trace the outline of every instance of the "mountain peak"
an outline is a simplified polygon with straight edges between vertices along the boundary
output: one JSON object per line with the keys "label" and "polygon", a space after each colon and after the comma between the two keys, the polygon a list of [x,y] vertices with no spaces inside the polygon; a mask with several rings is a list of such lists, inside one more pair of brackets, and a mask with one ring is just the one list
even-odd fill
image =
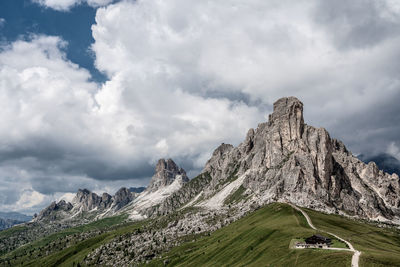
{"label": "mountain peak", "polygon": [[158,160],[155,170],[156,170],[156,172],[152,178],[147,190],[150,191],[154,191],[161,187],[167,186],[173,183],[178,175],[182,176],[182,180],[183,182],[187,182],[189,180],[184,169],[179,167],[172,159],[168,159],[166,160],[162,158],[162,159]]}
{"label": "mountain peak", "polygon": [[269,125],[275,125],[279,127],[281,132],[282,136],[288,140],[293,140],[299,138],[301,138],[304,130],[303,105],[303,103],[295,97],[285,97],[279,99],[274,103],[273,108],[274,108],[273,113],[269,115]]}

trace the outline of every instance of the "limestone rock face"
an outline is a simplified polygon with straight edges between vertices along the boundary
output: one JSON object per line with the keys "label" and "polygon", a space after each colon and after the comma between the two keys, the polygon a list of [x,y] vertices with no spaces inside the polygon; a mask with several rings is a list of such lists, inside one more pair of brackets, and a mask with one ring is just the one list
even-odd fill
{"label": "limestone rock face", "polygon": [[104,192],[102,195],[100,205],[99,203],[99,207],[103,209],[108,208],[111,206],[112,202],[112,196],[107,193]]}
{"label": "limestone rock face", "polygon": [[98,196],[97,194],[90,191],[86,189],[79,189],[77,193],[72,202],[72,203],[76,205],[80,205],[82,211],[88,211],[98,207],[100,207],[100,203],[102,202],[102,197]]}
{"label": "limestone rock face", "polygon": [[123,187],[117,191],[113,198],[113,205],[115,206],[116,210],[119,210],[130,202],[135,198],[135,194],[129,191],[127,188]]}
{"label": "limestone rock face", "polygon": [[50,204],[47,208],[43,209],[35,219],[37,220],[41,220],[45,219],[54,220],[58,218],[57,215],[58,214],[62,213],[66,213],[70,211],[73,207],[74,206],[70,203],[63,200],[62,200],[57,203],[55,201]]}
{"label": "limestone rock face", "polygon": [[177,166],[175,162],[171,159],[166,160],[164,159],[160,159],[157,164],[156,167],[156,172],[152,178],[152,179],[149,185],[146,190],[146,191],[150,192],[155,191],[162,187],[168,186],[168,185],[172,184],[177,176],[181,176],[182,182],[184,183],[188,181],[189,181],[189,179],[186,174],[185,170]]}
{"label": "limestone rock face", "polygon": [[57,220],[68,220],[75,217],[77,214],[92,213],[91,215],[96,215],[94,212],[104,213],[105,211],[108,215],[112,215],[129,203],[137,196],[137,193],[130,192],[127,188],[123,187],[117,191],[114,197],[107,193],[103,193],[100,197],[95,193],[90,191],[87,189],[79,189],[71,203],[62,200],[57,203],[55,202],[51,203],[48,207],[41,211],[41,212],[35,220],[38,221],[48,220],[52,221]]}
{"label": "limestone rock face", "polygon": [[243,186],[254,194],[259,202],[280,201],[288,201],[303,206],[331,212],[342,212],[367,218],[375,219],[381,216],[390,219],[400,216],[400,186],[399,177],[395,174],[391,175],[379,170],[375,163],[365,164],[352,155],[340,141],[331,138],[328,132],[323,128],[316,128],[305,124],[303,117],[303,105],[296,97],[280,98],[274,105],[274,110],[267,123],[261,123],[256,130],[250,129],[244,142],[234,148],[228,145],[223,145],[216,149],[203,171],[210,173],[212,177],[211,186],[209,190],[210,194],[215,186],[228,178],[233,172],[237,176],[245,176]]}
{"label": "limestone rock face", "polygon": [[395,174],[390,175],[378,169],[375,163],[365,164],[350,153],[342,142],[331,138],[328,132],[323,128],[315,128],[304,123],[303,112],[303,104],[296,97],[287,97],[280,99],[274,103],[274,109],[267,122],[259,124],[257,129],[250,129],[244,141],[237,147],[227,144],[222,144],[215,150],[203,169],[202,174],[210,177],[200,189],[190,191],[192,180],[173,196],[167,199],[158,212],[162,213],[176,208],[189,201],[194,201],[188,198],[200,193],[203,200],[194,205],[208,207],[222,207],[226,204],[226,200],[241,186],[246,196],[236,205],[241,209],[251,204],[256,203],[260,205],[276,201],[290,202],[297,205],[327,212],[340,213],[364,218],[398,220],[400,216],[400,178]]}

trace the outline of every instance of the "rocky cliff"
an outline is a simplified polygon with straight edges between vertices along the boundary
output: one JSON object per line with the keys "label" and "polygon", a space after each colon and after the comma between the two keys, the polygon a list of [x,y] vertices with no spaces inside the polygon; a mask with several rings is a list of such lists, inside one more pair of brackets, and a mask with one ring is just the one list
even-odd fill
{"label": "rocky cliff", "polygon": [[183,188],[189,181],[189,180],[184,169],[180,167],[171,159],[161,159],[156,163],[155,173],[152,178],[148,187],[143,192],[139,194],[137,198],[121,210],[121,213],[128,213],[131,219],[137,220],[142,219],[153,214],[155,209],[158,210],[158,207],[163,206],[164,201],[172,195]]}
{"label": "rocky cliff", "polygon": [[[150,182],[150,185],[146,188],[129,188],[122,187],[112,197],[109,193],[104,193],[100,196],[93,192],[87,189],[79,189],[71,203],[62,200],[58,202],[53,202],[36,217],[34,221],[77,220],[82,220],[82,223],[89,221],[122,213],[135,214],[139,214],[140,211],[161,203],[166,198],[186,184],[189,180],[184,169],[180,167],[171,159],[160,159],[157,163],[155,169],[155,173]],[[140,214],[138,218],[143,218]]]}
{"label": "rocky cliff", "polygon": [[274,109],[267,122],[259,124],[257,129],[250,129],[244,141],[237,147],[227,144],[222,144],[215,150],[203,171],[203,175],[208,175],[212,178],[203,187],[196,190],[197,196],[201,201],[194,201],[186,196],[194,197],[185,187],[169,198],[154,212],[161,213],[175,209],[187,203],[208,208],[216,209],[235,204],[230,201],[234,195],[236,205],[244,207],[255,203],[259,205],[275,201],[290,202],[301,206],[329,212],[343,213],[364,218],[394,220],[400,218],[400,184],[399,177],[395,174],[390,175],[378,169],[375,163],[365,164],[354,156],[346,148],[342,142],[331,138],[328,132],[323,128],[315,128],[304,123],[303,112],[303,104],[295,97],[281,98],[274,103]]}
{"label": "rocky cliff", "polygon": [[189,180],[184,169],[177,166],[175,162],[171,159],[160,159],[156,165],[156,172],[152,178],[150,183],[146,190],[146,191],[153,192],[161,188],[172,184],[177,176],[180,176],[184,183],[189,181]]}

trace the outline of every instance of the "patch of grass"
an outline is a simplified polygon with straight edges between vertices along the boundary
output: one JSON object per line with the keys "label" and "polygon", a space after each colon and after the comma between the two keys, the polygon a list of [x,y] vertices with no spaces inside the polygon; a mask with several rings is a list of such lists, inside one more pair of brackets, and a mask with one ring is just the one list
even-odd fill
{"label": "patch of grass", "polygon": [[26,266],[74,266],[74,263],[83,262],[84,258],[92,251],[102,245],[112,241],[115,238],[129,233],[133,233],[147,223],[147,221],[142,221],[126,226],[122,226],[117,229],[113,231],[107,232],[91,238],[87,239],[72,246],[61,251],[52,254],[46,257],[40,259],[36,259],[31,261],[24,264]]}
{"label": "patch of grass", "polygon": [[163,255],[161,259],[157,259],[148,264],[151,266],[162,266],[165,260],[169,261],[168,266],[314,266],[319,266],[323,263],[324,266],[349,266],[351,259],[351,253],[342,251],[312,250],[293,250],[288,247],[292,239],[315,234],[314,230],[308,227],[303,216],[289,206],[284,204],[275,203],[267,206],[213,233],[209,236],[198,237],[196,242],[188,242],[174,248],[169,252]]}
{"label": "patch of grass", "polygon": [[334,248],[341,248],[348,249],[348,246],[346,245],[347,244],[335,238],[332,238],[332,240],[331,247]]}

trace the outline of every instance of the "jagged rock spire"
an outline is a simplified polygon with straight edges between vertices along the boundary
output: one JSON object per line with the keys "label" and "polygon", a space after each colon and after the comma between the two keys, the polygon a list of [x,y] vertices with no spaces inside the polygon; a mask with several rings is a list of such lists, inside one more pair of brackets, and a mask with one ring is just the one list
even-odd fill
{"label": "jagged rock spire", "polygon": [[152,178],[152,179],[147,189],[147,191],[153,191],[158,189],[158,188],[172,184],[178,176],[182,179],[182,182],[186,182],[189,181],[189,180],[184,169],[179,167],[172,159],[160,159],[157,164],[156,167],[156,172]]}

